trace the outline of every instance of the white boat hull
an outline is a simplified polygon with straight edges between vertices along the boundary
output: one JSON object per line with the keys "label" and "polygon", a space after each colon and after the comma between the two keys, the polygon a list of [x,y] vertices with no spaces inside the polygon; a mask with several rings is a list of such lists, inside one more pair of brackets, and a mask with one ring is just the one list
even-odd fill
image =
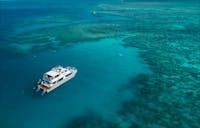
{"label": "white boat hull", "polygon": [[75,76],[77,72],[77,70],[75,70],[71,72],[73,73],[68,76],[63,78],[64,79],[50,86],[48,86],[42,83],[39,83],[37,86],[37,90],[41,90],[42,92],[42,94],[51,92],[52,91],[65,83],[74,77],[75,77]]}

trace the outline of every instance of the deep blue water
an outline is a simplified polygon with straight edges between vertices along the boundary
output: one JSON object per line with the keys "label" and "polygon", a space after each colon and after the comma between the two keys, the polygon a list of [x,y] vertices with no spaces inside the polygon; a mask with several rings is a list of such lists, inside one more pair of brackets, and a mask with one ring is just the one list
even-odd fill
{"label": "deep blue water", "polygon": [[[121,102],[126,99],[130,99],[132,95],[122,91],[123,85],[127,83],[129,79],[140,73],[150,73],[148,67],[139,56],[138,49],[125,48],[120,45],[123,43],[122,38],[111,38],[94,41],[82,42],[71,47],[65,47],[58,50],[48,50],[36,53],[30,53],[24,56],[15,55],[7,53],[1,53],[0,70],[1,85],[0,94],[0,122],[3,128],[55,128],[60,127],[73,118],[88,112],[96,112],[109,119],[113,117]],[[9,43],[9,34],[22,29],[27,30],[27,28],[20,28],[16,27],[20,20],[35,17],[64,15],[67,17],[75,17],[80,19],[79,22],[87,22],[99,19],[90,14],[90,10],[85,8],[78,10],[70,8],[66,9],[50,9],[44,8],[40,9],[5,9],[1,8],[1,14],[0,31],[2,36],[0,37],[2,50],[6,47],[4,44]],[[70,65],[78,68],[78,74],[74,79],[47,95],[41,96],[33,91],[32,88],[36,85],[37,81],[42,75],[45,72],[57,65],[61,65],[66,66]],[[120,17],[106,16],[108,17],[99,17],[108,20],[112,20],[113,18],[120,19]],[[41,26],[32,24],[28,26],[36,29]],[[42,27],[49,27],[51,26],[45,25]],[[57,24],[52,25],[56,26]]]}

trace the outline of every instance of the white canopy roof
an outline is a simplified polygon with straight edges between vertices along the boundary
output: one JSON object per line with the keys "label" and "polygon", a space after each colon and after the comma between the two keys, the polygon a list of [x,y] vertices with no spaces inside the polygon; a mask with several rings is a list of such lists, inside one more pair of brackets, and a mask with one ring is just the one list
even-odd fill
{"label": "white canopy roof", "polygon": [[54,77],[57,75],[59,75],[59,73],[55,71],[52,70],[47,72],[44,74]]}

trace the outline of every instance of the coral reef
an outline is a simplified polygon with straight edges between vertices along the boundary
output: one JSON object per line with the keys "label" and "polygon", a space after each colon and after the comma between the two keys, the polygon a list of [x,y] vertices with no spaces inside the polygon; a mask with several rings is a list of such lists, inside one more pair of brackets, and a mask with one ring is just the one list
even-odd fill
{"label": "coral reef", "polygon": [[[104,119],[99,115],[92,113],[94,114],[88,114],[84,116],[80,117],[78,117],[74,119],[68,124],[67,123],[67,128],[69,127],[70,128],[118,128],[118,127],[117,123],[113,122],[114,121],[109,121]],[[62,127],[64,128],[66,126]]]}
{"label": "coral reef", "polygon": [[127,35],[125,34],[129,32],[125,32],[129,24],[118,21],[114,21],[112,22],[99,22],[85,23],[66,25],[59,26],[48,28],[44,28],[31,31],[27,32],[23,32],[16,35],[11,35],[9,38],[9,46],[8,52],[12,53],[17,51],[22,54],[24,53],[25,54],[30,52],[41,51],[45,49],[47,50],[50,49],[56,49],[65,46],[70,46],[75,44],[81,42],[100,39],[105,38],[118,36]]}
{"label": "coral reef", "polygon": [[[153,3],[122,3],[118,4],[100,4],[96,9],[96,14],[107,15],[113,15],[123,17],[128,17],[128,19],[85,22],[59,26],[43,28],[8,36],[6,41],[13,42],[3,45],[1,45],[0,50],[5,51],[10,54],[26,54],[30,52],[36,52],[51,49],[56,49],[61,47],[70,46],[80,42],[112,37],[125,36],[123,47],[132,47],[140,49],[140,54],[141,56],[151,68],[153,73],[149,75],[142,74],[135,77],[124,87],[132,93],[134,98],[123,102],[121,108],[116,113],[117,116],[111,121],[107,120],[95,115],[87,115],[76,118],[69,123],[69,128],[119,128],[117,127],[124,128],[172,128],[176,127],[187,128],[200,128],[200,87],[200,26],[200,10],[197,4]],[[69,22],[65,19],[59,18],[56,19],[49,17],[42,19],[38,19],[32,20],[36,23],[57,22]],[[27,21],[24,25],[29,25]]]}
{"label": "coral reef", "polygon": [[168,33],[164,35],[163,34],[149,33],[149,34],[131,37],[125,39],[125,46],[136,47],[145,50],[140,54],[152,68],[154,74],[147,76],[141,75],[131,81],[134,82],[134,86],[137,86],[138,92],[137,101],[132,100],[124,103],[121,112],[120,110],[120,115],[127,120],[129,119],[127,115],[134,115],[137,119],[137,124],[142,127],[171,127],[190,127],[197,128],[200,126],[199,121],[199,116],[200,112],[198,109],[200,105],[198,101],[199,100],[200,90],[198,86],[200,82],[200,72],[199,65],[200,61],[199,50],[200,46],[199,33],[193,34],[190,33],[188,34],[180,32],[181,33]]}
{"label": "coral reef", "polygon": [[[143,59],[150,65],[153,73],[149,75],[143,74],[137,76],[130,80],[126,87],[131,91],[135,98],[128,101],[124,101],[121,108],[117,113],[118,116],[112,120],[118,123],[116,127],[125,128],[172,128],[176,127],[187,128],[200,128],[200,104],[199,100],[200,94],[200,49],[200,29],[198,21],[200,20],[199,14],[200,10],[195,7],[180,5],[181,9],[172,5],[168,5],[167,10],[162,6],[159,8],[151,8],[150,13],[148,8],[139,8],[135,9],[134,4],[126,4],[124,5],[99,5],[100,8],[105,11],[100,13],[107,13],[117,15],[122,15],[127,16],[126,12],[134,10],[138,15],[138,10],[142,15],[145,10],[150,14],[143,16],[144,23],[133,23],[131,27],[129,26],[132,30],[135,26],[134,33],[131,29],[124,40],[123,47],[132,47],[141,49],[140,54]],[[92,124],[97,119],[93,117],[93,118],[86,121],[88,125]],[[77,122],[72,122],[75,126],[79,127]],[[94,128],[99,126],[93,125]],[[138,16],[138,17],[142,18],[142,16]]]}
{"label": "coral reef", "polygon": [[[98,21],[84,22],[77,22],[78,18],[59,16],[34,17],[21,21],[17,28],[22,27],[22,31],[18,33],[12,33],[5,36],[6,42],[10,42],[8,47],[7,52],[12,53],[16,51],[21,54],[25,54],[30,52],[47,50],[48,49],[55,49],[59,48],[63,46],[70,46],[75,43],[104,38],[120,36],[132,36],[138,34],[144,34],[148,32],[152,32],[165,33],[170,31],[173,32],[177,32],[181,31],[187,33],[187,32],[194,33],[199,31],[200,22],[198,6],[194,4],[190,4],[186,5],[182,4],[162,3],[137,3],[106,4],[102,4],[98,5],[95,12],[104,16],[109,15],[113,15],[123,17],[128,17],[128,19],[102,20]],[[61,23],[60,25],[50,26],[37,26],[39,23],[41,25]],[[23,31],[24,27],[30,26],[31,24],[36,26],[28,29],[29,31]]]}

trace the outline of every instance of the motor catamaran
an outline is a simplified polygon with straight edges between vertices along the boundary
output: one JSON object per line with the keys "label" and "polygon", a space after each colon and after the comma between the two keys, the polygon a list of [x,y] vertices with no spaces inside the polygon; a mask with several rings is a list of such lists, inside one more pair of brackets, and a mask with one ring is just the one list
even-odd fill
{"label": "motor catamaran", "polygon": [[43,92],[40,94],[45,95],[43,94],[48,93],[50,92],[56,88],[60,86],[71,79],[76,75],[77,71],[78,70],[74,67],[67,67],[65,68],[61,66],[58,66],[54,67],[49,71],[45,73],[44,74],[42,79],[39,79],[37,87],[37,92],[41,90]]}

